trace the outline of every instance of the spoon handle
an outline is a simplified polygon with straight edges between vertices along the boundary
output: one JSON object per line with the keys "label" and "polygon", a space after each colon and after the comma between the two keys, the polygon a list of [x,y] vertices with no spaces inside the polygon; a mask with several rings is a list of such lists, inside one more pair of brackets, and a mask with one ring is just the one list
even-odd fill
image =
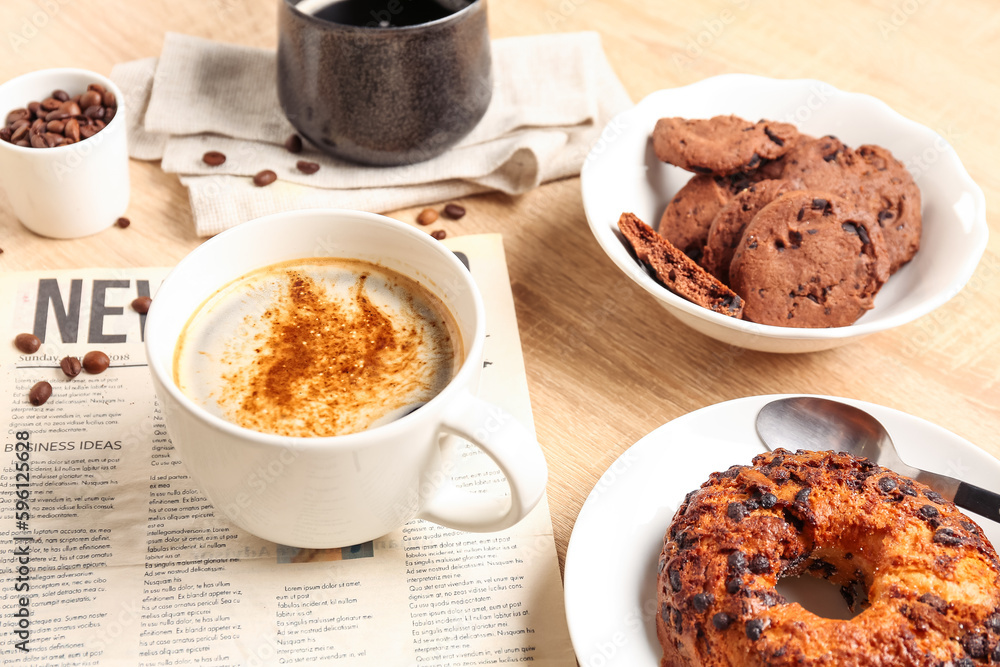
{"label": "spoon handle", "polygon": [[1000,494],[982,488],[966,482],[960,482],[955,494],[954,503],[959,506],[1000,523]]}
{"label": "spoon handle", "polygon": [[910,472],[898,469],[893,465],[894,470],[915,479],[919,482],[926,484],[946,498],[952,501],[958,506],[995,521],[1000,522],[1000,494],[951,477],[928,471],[913,468]]}

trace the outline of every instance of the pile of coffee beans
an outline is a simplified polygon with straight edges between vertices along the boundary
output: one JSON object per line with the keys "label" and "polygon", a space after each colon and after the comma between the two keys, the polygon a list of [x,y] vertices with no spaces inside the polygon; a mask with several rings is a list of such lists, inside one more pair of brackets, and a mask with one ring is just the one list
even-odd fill
{"label": "pile of coffee beans", "polygon": [[[258,187],[265,187],[277,181],[278,177],[276,171],[269,169],[265,169],[254,175],[252,179],[253,184]],[[204,164],[213,167],[221,166],[226,162],[227,156],[220,151],[212,150],[204,153],[202,157]],[[284,147],[289,153],[297,154],[302,152],[304,146],[301,137],[297,134],[292,134],[285,140]],[[307,175],[312,175],[319,171],[321,165],[315,162],[300,159],[296,164],[298,171]]]}
{"label": "pile of coffee beans", "polygon": [[[431,225],[442,217],[453,220],[458,220],[466,215],[466,209],[462,206],[453,202],[445,205],[440,213],[436,210],[432,208],[424,208],[417,216],[417,221],[419,225],[426,226]],[[437,229],[430,232],[430,235],[437,240],[444,240],[447,236],[447,232],[443,229]]]}
{"label": "pile of coffee beans", "polygon": [[[92,374],[100,374],[109,368],[111,361],[108,355],[98,350],[91,350],[84,355],[82,359],[71,356],[64,357],[59,365],[68,380],[74,378],[83,371]],[[28,398],[31,405],[40,406],[47,402],[54,392],[51,383],[44,381],[39,381],[33,385],[29,391]],[[28,355],[37,353],[41,346],[41,340],[32,333],[20,333],[15,336],[14,345],[21,352]],[[137,312],[146,313],[152,300],[148,297],[139,297],[132,302],[133,307]]]}
{"label": "pile of coffee beans", "polygon": [[7,114],[4,127],[0,128],[0,139],[22,147],[45,148],[73,144],[93,136],[104,128],[116,115],[118,106],[115,94],[97,83],[92,83],[84,93],[73,96],[62,90],[54,90],[51,95],[40,102],[32,101],[24,108],[14,109]]}

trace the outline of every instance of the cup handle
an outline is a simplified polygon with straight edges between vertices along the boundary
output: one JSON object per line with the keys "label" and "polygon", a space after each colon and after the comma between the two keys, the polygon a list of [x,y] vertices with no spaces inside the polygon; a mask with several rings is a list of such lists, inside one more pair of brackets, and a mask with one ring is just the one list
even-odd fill
{"label": "cup handle", "polygon": [[483,450],[497,465],[506,478],[510,489],[509,497],[490,494],[475,494],[455,486],[449,475],[417,516],[422,519],[450,528],[470,532],[492,532],[508,528],[523,519],[537,504],[544,494],[547,478],[547,466],[540,446],[530,431],[502,409],[477,397],[467,391],[448,408],[442,419],[440,430],[467,440]]}

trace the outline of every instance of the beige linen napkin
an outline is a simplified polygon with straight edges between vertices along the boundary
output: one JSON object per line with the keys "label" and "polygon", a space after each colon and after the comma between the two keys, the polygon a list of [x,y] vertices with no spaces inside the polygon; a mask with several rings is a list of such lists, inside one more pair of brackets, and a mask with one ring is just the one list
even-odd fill
{"label": "beige linen napkin", "polygon": [[[294,130],[280,110],[275,85],[276,63],[273,51],[219,43],[174,33],[168,34],[160,57],[116,65],[111,75],[127,97],[131,155],[138,159],[161,160],[164,171],[181,174],[181,182],[188,187],[198,235],[212,235],[254,217],[285,210],[326,207],[353,208],[378,212],[448,200],[491,190],[520,195],[543,182],[578,174],[587,152],[611,117],[632,105],[630,99],[608,63],[596,32],[501,39],[493,43],[494,92],[489,108],[473,132],[445,154],[426,162],[399,167],[365,167],[332,158],[307,145],[301,154],[290,154],[282,144]],[[251,176],[264,169],[275,170],[280,180],[264,188],[253,186]],[[200,159],[209,149],[226,153],[226,163],[211,168]],[[298,159],[320,163],[319,172],[308,176],[295,169]]]}

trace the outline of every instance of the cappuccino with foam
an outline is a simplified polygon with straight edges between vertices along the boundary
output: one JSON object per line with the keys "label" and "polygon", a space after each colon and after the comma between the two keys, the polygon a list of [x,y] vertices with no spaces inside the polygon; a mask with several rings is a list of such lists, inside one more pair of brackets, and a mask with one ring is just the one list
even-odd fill
{"label": "cappuccino with foam", "polygon": [[353,433],[374,427],[430,400],[451,381],[464,359],[461,335],[450,310],[424,286],[386,267],[355,259],[311,258],[271,265],[248,273],[218,290],[195,311],[182,332],[175,349],[173,372],[176,385],[192,400],[224,420],[259,432],[298,437],[323,437]]}

